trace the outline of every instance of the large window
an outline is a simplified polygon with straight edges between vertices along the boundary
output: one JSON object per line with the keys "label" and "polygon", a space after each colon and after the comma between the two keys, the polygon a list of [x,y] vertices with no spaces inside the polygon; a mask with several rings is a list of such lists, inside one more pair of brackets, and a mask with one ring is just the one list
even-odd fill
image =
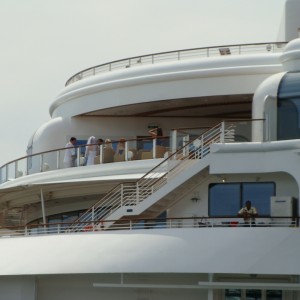
{"label": "large window", "polygon": [[296,72],[290,73],[285,74],[280,83],[278,91],[277,114],[277,140],[300,139],[300,73]]}
{"label": "large window", "polygon": [[270,216],[270,197],[275,195],[275,183],[271,182],[255,182],[253,183],[218,183],[209,185],[209,216],[214,217],[219,217],[236,216],[241,207],[245,206],[245,202],[248,200],[252,201],[252,206],[256,207],[260,216]]}

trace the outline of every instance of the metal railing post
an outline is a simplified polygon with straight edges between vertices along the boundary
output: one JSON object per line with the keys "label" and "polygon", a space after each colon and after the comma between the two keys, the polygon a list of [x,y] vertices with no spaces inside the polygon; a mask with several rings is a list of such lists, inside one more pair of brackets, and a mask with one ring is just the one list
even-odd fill
{"label": "metal railing post", "polygon": [[172,142],[171,149],[172,153],[175,153],[177,149],[177,130],[175,130],[177,129],[173,130],[171,134],[172,138]]}
{"label": "metal railing post", "polygon": [[202,159],[204,155],[204,138],[202,134],[201,137],[201,150],[199,159]]}
{"label": "metal railing post", "polygon": [[40,154],[40,172],[43,172],[43,154]]}
{"label": "metal railing post", "polygon": [[16,161],[15,164],[15,180],[18,176],[18,161]]}
{"label": "metal railing post", "polygon": [[220,142],[223,143],[225,142],[225,123],[223,120],[221,123],[221,129]]}
{"label": "metal railing post", "polygon": [[156,158],[156,150],[157,138],[153,139],[153,158]]}
{"label": "metal railing post", "polygon": [[76,151],[77,149],[77,158],[76,159],[77,163],[77,167],[80,166],[80,153],[81,155],[80,151],[80,147],[77,147]]}
{"label": "metal railing post", "polygon": [[123,182],[121,185],[121,200],[120,198],[121,202],[120,200],[121,208],[123,205],[123,195],[124,191]]}
{"label": "metal railing post", "polygon": [[125,145],[125,161],[128,161],[128,143],[126,140]]}
{"label": "metal railing post", "polygon": [[138,205],[139,201],[139,185],[137,181],[136,186],[136,202]]}
{"label": "metal railing post", "polygon": [[56,166],[57,169],[60,169],[60,153],[59,149],[56,153],[56,157],[57,161]]}
{"label": "metal railing post", "polygon": [[5,175],[6,179],[6,183],[8,180],[8,175],[9,169],[7,164],[6,167],[6,177]]}
{"label": "metal railing post", "polygon": [[103,146],[101,143],[100,148],[99,154],[100,156],[100,164],[104,163],[103,162]]}

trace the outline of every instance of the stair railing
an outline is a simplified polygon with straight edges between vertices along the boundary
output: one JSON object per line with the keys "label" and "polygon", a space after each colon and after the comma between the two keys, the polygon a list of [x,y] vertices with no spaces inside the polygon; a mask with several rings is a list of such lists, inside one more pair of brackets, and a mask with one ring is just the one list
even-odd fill
{"label": "stair railing", "polygon": [[[76,231],[82,231],[88,222],[94,224],[93,229],[97,229],[102,225],[100,220],[103,220],[120,208],[126,206],[130,211],[130,207],[137,205],[153,194],[180,173],[185,170],[210,153],[210,148],[211,144],[224,142],[227,138],[231,138],[234,131],[234,124],[229,124],[225,126],[225,122],[222,122],[206,131],[195,139],[189,141],[185,141],[184,145],[174,152],[168,155],[168,157],[161,162],[137,181],[133,182],[127,182],[119,184],[109,192],[95,204],[78,218],[69,228],[69,232]],[[88,230],[91,230],[90,225]]]}

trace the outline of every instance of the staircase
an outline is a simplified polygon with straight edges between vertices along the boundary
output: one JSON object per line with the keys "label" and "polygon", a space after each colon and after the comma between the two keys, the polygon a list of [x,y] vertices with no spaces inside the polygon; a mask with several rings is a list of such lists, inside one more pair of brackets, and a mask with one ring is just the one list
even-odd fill
{"label": "staircase", "polygon": [[111,226],[118,220],[124,220],[134,216],[144,217],[155,216],[164,211],[174,203],[178,197],[174,197],[174,192],[177,195],[185,189],[185,193],[190,192],[191,188],[188,183],[193,177],[198,176],[205,178],[207,176],[208,158],[211,144],[230,141],[234,138],[234,125],[225,126],[225,122],[222,122],[191,141],[187,141],[184,146],[179,149],[164,160],[137,181],[119,184],[89,209],[68,228],[68,232],[83,231],[86,226],[93,227],[99,227],[105,229]]}

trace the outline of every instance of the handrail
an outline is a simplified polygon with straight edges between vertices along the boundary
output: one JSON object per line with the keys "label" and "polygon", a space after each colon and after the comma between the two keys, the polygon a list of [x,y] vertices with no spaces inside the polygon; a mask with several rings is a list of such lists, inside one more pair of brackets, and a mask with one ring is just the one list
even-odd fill
{"label": "handrail", "polygon": [[193,216],[195,217],[188,217],[166,218],[159,219],[147,218],[134,218],[121,222],[123,223],[114,225],[109,228],[104,224],[119,221],[117,220],[104,221],[100,225],[92,221],[82,222],[79,223],[84,223],[84,226],[75,231],[68,230],[73,223],[63,223],[59,222],[55,223],[31,224],[23,226],[10,226],[0,227],[0,237],[10,238],[17,237],[26,237],[50,234],[67,234],[78,233],[85,234],[95,233],[95,234],[103,232],[104,228],[108,232],[111,230],[116,230],[120,231],[129,230],[151,229],[155,230],[166,229],[177,229],[177,230],[190,228],[202,230],[205,228],[209,229],[220,228],[230,228],[230,230],[235,230],[238,228],[250,227],[254,230],[267,227],[286,228],[299,228],[299,217],[288,217],[284,216],[272,217],[268,216],[264,217],[256,217],[256,221],[255,224],[245,224],[242,218],[229,216],[223,217]]}
{"label": "handrail", "polygon": [[[9,178],[2,178],[2,172],[8,172],[8,167],[14,168],[14,173],[17,173],[18,169],[17,169],[20,164],[25,161],[26,167],[26,173],[19,176],[16,175],[13,179],[34,173],[43,172],[43,165],[45,162],[43,158],[47,155],[57,154],[56,163],[62,163],[58,161],[63,157],[59,157],[60,153],[65,151],[69,148],[64,147],[60,148],[57,148],[50,150],[40,152],[24,156],[14,160],[8,162],[0,167],[0,183],[6,182]],[[125,145],[129,145],[131,143],[138,145],[139,142],[152,141],[153,145],[156,139],[150,136],[143,138],[129,139],[125,140]],[[75,145],[73,149],[76,149],[77,157],[77,161],[78,163],[80,158],[80,154],[84,152],[84,148],[89,144],[84,144],[80,145]],[[28,167],[28,163],[31,159],[32,162],[35,159],[39,159],[39,166],[35,166],[38,171],[30,171],[29,173],[30,168]],[[104,155],[103,154],[103,147],[106,143],[102,143],[99,148],[100,156]],[[166,136],[163,136],[159,139],[168,141],[170,137]],[[118,144],[120,140],[113,140],[110,144]],[[126,147],[127,151],[131,151],[133,147]],[[60,167],[58,165],[54,168],[56,169],[64,168],[62,166]],[[155,153],[153,153],[153,158],[156,158]],[[129,157],[124,157],[126,161]]]}
{"label": "handrail", "polygon": [[[114,65],[116,69],[125,68],[129,68],[135,65],[140,65],[146,63],[153,64],[158,62],[158,63],[165,60],[165,58],[159,56],[170,55],[174,55],[171,60],[174,61],[178,61],[186,58],[198,56],[203,57],[209,57],[223,54],[218,50],[223,49],[229,49],[231,50],[230,54],[234,54],[241,55],[245,52],[248,53],[247,49],[253,52],[257,53],[259,51],[263,52],[260,48],[258,51],[255,47],[261,47],[263,51],[268,53],[272,52],[276,52],[276,48],[281,50],[283,45],[288,44],[285,40],[284,42],[267,42],[263,43],[243,44],[224,45],[218,46],[208,47],[204,47],[185,49],[162,52],[131,57],[110,62],[98,65],[88,68],[76,73],[67,80],[65,87],[75,82],[84,78],[96,75],[98,71],[102,68],[103,70],[99,72],[110,72],[114,70]],[[194,51],[201,51],[196,56]],[[170,60],[170,56],[166,59]]]}
{"label": "handrail", "polygon": [[[149,196],[166,184],[167,179],[170,178],[190,165],[184,165],[185,162],[190,160],[201,159],[205,156],[210,153],[210,144],[218,142],[223,142],[222,138],[226,137],[226,130],[223,122],[211,128],[198,137],[188,142],[161,162],[142,177],[139,180],[130,182],[126,184],[122,183],[119,184],[111,190],[102,198],[91,207],[84,213],[70,226],[69,230],[78,230],[78,228],[83,226],[80,221],[84,222],[92,220],[98,222],[102,220],[120,208],[126,206],[130,206],[139,204]],[[190,153],[188,148],[197,138],[200,142],[199,148]],[[178,163],[171,167],[165,165],[170,161],[175,161]]]}

